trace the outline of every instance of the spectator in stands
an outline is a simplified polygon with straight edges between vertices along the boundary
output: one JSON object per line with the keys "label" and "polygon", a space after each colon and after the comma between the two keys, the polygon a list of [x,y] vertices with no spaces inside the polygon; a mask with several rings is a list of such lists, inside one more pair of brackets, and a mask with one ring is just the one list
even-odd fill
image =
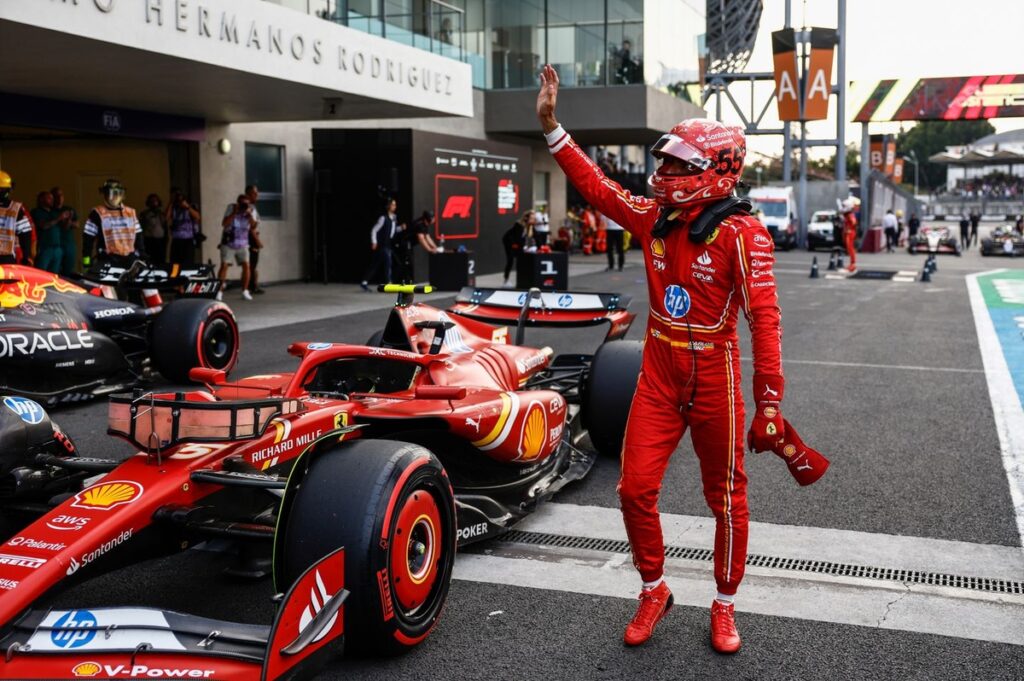
{"label": "spectator in stands", "polygon": [[53,198],[51,193],[43,191],[37,195],[37,206],[29,212],[37,233],[37,251],[35,266],[53,273],[59,273],[62,261],[60,215],[57,211],[53,210]]}
{"label": "spectator in stands", "polygon": [[139,214],[139,219],[143,232],[143,238],[147,255],[152,262],[164,262],[166,258],[167,242],[167,225],[165,211],[160,198],[156,193],[151,193],[146,200],[146,209]]}
{"label": "spectator in stands", "polygon": [[1018,233],[1024,236],[1024,215],[1020,215],[1017,219],[1015,224],[1015,228]]}
{"label": "spectator in stands", "polygon": [[961,250],[967,250],[969,243],[969,229],[970,221],[967,214],[962,214],[959,222]]}
{"label": "spectator in stands", "polygon": [[74,273],[77,266],[77,245],[78,237],[76,232],[79,227],[79,220],[75,208],[65,203],[65,197],[63,191],[58,185],[49,190],[53,198],[54,210],[60,213],[61,241],[62,260],[60,274],[66,276]]}

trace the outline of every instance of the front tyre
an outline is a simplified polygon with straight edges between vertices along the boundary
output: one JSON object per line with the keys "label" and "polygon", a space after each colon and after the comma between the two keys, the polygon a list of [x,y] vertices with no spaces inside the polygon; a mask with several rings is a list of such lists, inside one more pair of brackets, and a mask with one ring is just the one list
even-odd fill
{"label": "front tyre", "polygon": [[346,648],[358,654],[394,655],[407,651],[425,639],[439,618],[449,589],[456,546],[456,516],[452,488],[443,467],[434,455],[419,445],[383,440],[358,440],[307,452],[296,466],[284,498],[275,543],[275,577],[279,591],[285,589],[312,563],[339,547],[345,547],[345,586],[351,593],[344,607]]}
{"label": "front tyre", "polygon": [[152,327],[151,348],[151,357],[158,371],[167,379],[176,383],[189,383],[188,373],[194,367],[204,367],[230,372],[237,362],[240,334],[232,311],[224,303],[202,299],[178,299],[167,304],[157,317]]}
{"label": "front tyre", "polygon": [[621,340],[602,344],[594,356],[582,390],[582,413],[583,425],[588,431],[593,445],[603,455],[616,457],[620,454],[631,404],[640,373],[643,349],[642,342]]}

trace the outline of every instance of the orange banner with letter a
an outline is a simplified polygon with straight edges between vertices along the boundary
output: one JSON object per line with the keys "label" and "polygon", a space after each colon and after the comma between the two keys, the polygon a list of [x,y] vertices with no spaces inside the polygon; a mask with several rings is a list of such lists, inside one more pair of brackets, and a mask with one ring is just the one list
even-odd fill
{"label": "orange banner with letter a", "polygon": [[791,27],[772,32],[772,45],[776,91],[779,119],[783,121],[789,121],[800,120],[800,110],[801,106],[795,32]]}
{"label": "orange banner with letter a", "polygon": [[829,100],[832,85],[831,80],[834,49],[837,42],[837,31],[833,29],[814,27],[810,28],[810,57],[807,65],[803,115],[802,120],[819,120],[827,118]]}

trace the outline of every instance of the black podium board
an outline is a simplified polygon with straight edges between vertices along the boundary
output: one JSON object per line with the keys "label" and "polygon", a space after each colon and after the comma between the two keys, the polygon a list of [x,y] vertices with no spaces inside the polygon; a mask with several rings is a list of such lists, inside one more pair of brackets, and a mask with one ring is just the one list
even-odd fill
{"label": "black podium board", "polygon": [[517,270],[516,289],[524,289],[535,287],[546,290],[568,290],[568,254],[564,252],[553,252],[551,253],[521,253],[517,259]]}
{"label": "black podium board", "polygon": [[429,259],[429,283],[439,290],[450,291],[458,291],[467,286],[475,285],[475,264],[472,252],[444,251],[446,252],[430,254]]}

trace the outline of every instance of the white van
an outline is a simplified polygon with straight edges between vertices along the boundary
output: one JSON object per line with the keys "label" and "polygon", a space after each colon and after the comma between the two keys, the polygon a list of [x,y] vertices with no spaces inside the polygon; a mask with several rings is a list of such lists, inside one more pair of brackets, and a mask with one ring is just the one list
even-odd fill
{"label": "white van", "polygon": [[761,220],[772,236],[777,248],[788,250],[797,246],[797,210],[792,187],[759,187],[751,189],[748,197],[753,205],[753,212]]}

